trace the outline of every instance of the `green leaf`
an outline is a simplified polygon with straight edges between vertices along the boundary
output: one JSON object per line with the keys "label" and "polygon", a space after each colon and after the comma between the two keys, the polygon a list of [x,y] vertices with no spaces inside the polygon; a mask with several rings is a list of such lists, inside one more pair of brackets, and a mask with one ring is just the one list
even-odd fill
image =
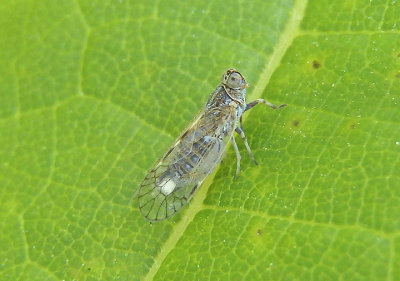
{"label": "green leaf", "polygon": [[[400,5],[399,1],[365,0],[200,1],[146,1],[142,0],[100,1],[3,0],[0,7],[0,280],[400,280]],[[233,179],[236,166],[235,154],[231,146],[216,172],[205,181],[188,206],[180,213],[165,222],[150,224],[140,215],[134,193],[147,172],[201,108],[219,82],[220,76],[229,66],[239,69],[250,84],[248,99],[265,98],[275,103],[287,103],[288,107],[275,111],[261,105],[245,114],[244,129],[259,166],[251,162],[241,141],[237,138],[242,156],[242,170],[237,180]]]}

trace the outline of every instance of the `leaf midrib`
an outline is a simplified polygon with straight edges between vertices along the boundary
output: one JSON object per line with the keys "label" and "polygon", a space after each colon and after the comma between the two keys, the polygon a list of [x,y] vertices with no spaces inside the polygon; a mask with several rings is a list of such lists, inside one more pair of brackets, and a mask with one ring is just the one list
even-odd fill
{"label": "leaf midrib", "polygon": [[[300,25],[304,15],[308,0],[296,0],[291,11],[290,17],[278,42],[275,47],[273,52],[260,75],[260,77],[253,90],[248,100],[254,100],[261,97],[273,74],[279,66],[282,59],[294,40],[300,34]],[[179,240],[183,235],[187,227],[194,218],[198,212],[204,209],[203,203],[206,197],[207,192],[213,180],[215,175],[220,168],[218,167],[203,183],[187,208],[185,214],[179,222],[177,223],[168,239],[166,241],[158,254],[155,258],[152,266],[143,280],[152,280],[167,256],[172,251]],[[242,119],[246,119],[245,115]]]}

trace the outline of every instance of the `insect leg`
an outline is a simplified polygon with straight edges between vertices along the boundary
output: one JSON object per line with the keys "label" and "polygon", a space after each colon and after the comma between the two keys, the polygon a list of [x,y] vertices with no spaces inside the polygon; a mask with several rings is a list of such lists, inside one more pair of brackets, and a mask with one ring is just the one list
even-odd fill
{"label": "insect leg", "polygon": [[274,109],[282,108],[283,107],[287,105],[285,104],[283,104],[279,106],[273,104],[266,100],[262,99],[258,99],[256,100],[251,102],[247,104],[246,105],[245,111],[249,110],[250,109],[256,105],[260,103],[262,103]]}
{"label": "insect leg", "polygon": [[258,165],[258,164],[254,157],[249,145],[247,141],[247,139],[243,131],[244,130],[242,130],[238,127],[236,127],[235,131],[239,134],[244,142],[245,145],[250,157],[253,161],[256,164],[254,165]]}
{"label": "insect leg", "polygon": [[244,115],[241,115],[240,118],[240,127],[243,131],[243,125],[242,116]]}
{"label": "insect leg", "polygon": [[237,162],[237,166],[235,175],[235,179],[237,177],[240,171],[240,166],[241,156],[236,143],[235,138],[232,134],[232,143],[236,154]]}

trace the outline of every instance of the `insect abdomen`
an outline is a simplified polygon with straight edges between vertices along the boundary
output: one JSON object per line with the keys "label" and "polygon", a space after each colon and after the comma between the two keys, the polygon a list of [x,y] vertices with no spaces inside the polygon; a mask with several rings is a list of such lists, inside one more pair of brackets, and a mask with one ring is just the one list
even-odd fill
{"label": "insect abdomen", "polygon": [[181,153],[177,154],[175,157],[175,162],[170,166],[177,172],[178,176],[183,177],[188,174],[189,174],[199,165],[200,159],[204,158],[204,157],[208,150],[209,142],[206,137],[205,139],[204,137],[191,144],[182,143],[182,146],[185,146],[185,149],[182,149]]}

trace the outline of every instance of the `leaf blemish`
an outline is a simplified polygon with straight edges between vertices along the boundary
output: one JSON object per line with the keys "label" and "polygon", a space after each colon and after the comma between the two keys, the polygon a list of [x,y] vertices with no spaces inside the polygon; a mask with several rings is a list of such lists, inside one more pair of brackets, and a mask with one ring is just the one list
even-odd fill
{"label": "leaf blemish", "polygon": [[314,69],[317,69],[321,67],[321,63],[316,60],[313,60],[312,65]]}
{"label": "leaf blemish", "polygon": [[299,124],[300,123],[299,120],[294,120],[292,123],[294,127],[297,127]]}
{"label": "leaf blemish", "polygon": [[256,231],[257,236],[259,236],[263,233],[262,230],[263,229],[257,229],[257,233]]}

